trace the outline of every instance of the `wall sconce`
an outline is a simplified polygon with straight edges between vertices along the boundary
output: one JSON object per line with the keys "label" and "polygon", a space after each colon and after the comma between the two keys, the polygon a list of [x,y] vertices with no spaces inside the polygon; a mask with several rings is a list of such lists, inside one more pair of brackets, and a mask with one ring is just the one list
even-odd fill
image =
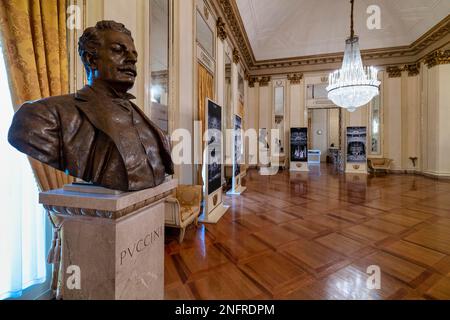
{"label": "wall sconce", "polygon": [[413,163],[413,167],[416,167],[416,161],[419,159],[416,157],[409,157],[409,158],[412,162]]}

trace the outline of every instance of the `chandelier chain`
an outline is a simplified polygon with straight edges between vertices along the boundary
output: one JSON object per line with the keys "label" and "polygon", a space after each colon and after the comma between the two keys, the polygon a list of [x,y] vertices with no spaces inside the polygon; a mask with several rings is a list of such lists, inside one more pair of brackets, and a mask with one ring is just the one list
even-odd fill
{"label": "chandelier chain", "polygon": [[351,29],[350,38],[353,39],[354,37],[355,32],[354,31],[354,0],[350,0],[351,4]]}

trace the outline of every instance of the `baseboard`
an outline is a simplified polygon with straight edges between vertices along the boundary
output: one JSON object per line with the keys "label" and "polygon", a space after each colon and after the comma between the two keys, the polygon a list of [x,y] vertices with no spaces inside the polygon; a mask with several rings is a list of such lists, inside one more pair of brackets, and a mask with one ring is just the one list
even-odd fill
{"label": "baseboard", "polygon": [[443,180],[450,181],[450,174],[441,174],[433,172],[432,172],[427,171],[423,172],[418,173],[423,176],[437,180]]}
{"label": "baseboard", "polygon": [[446,173],[443,174],[441,173],[427,171],[423,171],[423,172],[416,169],[392,169],[388,170],[388,173],[393,174],[410,174],[415,175],[422,176],[433,179],[438,180],[450,181],[450,174]]}
{"label": "baseboard", "polygon": [[418,171],[414,169],[390,169],[389,168],[388,173],[397,174],[416,174],[420,171]]}

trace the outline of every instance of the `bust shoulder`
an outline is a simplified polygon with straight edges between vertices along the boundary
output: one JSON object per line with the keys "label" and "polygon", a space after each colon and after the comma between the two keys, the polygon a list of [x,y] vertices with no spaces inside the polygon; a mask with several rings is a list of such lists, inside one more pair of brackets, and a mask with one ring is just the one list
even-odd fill
{"label": "bust shoulder", "polygon": [[72,117],[78,112],[75,106],[75,94],[69,94],[67,95],[55,96],[37,100],[25,102],[18,110],[14,116],[15,122],[19,122],[25,124],[31,121],[39,123],[46,122],[52,122],[62,120],[63,117]]}
{"label": "bust shoulder", "polygon": [[41,99],[37,100],[29,101],[25,102],[21,107],[32,107],[41,108],[46,107],[50,108],[54,107],[63,106],[69,104],[74,104],[75,102],[75,94],[68,94],[66,95],[54,96]]}

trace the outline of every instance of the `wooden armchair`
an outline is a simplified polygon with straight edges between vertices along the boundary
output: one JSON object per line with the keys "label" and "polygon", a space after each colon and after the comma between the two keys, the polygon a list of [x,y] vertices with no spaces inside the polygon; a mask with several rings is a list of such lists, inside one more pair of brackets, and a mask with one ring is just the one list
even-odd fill
{"label": "wooden armchair", "polygon": [[375,173],[380,170],[381,171],[387,172],[390,168],[391,164],[393,160],[392,159],[384,158],[369,158],[368,161],[369,168]]}
{"label": "wooden armchair", "polygon": [[202,186],[198,185],[190,186],[192,185],[179,185],[176,190],[175,197],[168,198],[166,201],[165,220],[165,226],[171,227],[180,228],[179,243],[182,243],[185,234],[185,230],[190,223],[194,222],[197,227],[198,223],[198,218],[200,213],[202,196]]}

